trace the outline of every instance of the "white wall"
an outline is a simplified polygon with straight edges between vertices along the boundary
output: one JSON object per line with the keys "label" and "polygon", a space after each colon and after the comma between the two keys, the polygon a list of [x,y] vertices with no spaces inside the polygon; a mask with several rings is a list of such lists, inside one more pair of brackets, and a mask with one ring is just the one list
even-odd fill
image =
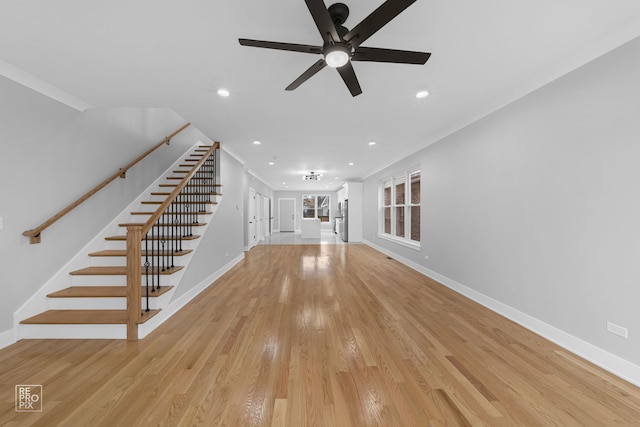
{"label": "white wall", "polygon": [[222,197],[210,225],[190,263],[180,284],[173,297],[174,300],[187,293],[204,280],[243,253],[244,249],[243,242],[244,225],[243,210],[243,165],[223,150],[220,151],[221,159],[220,164],[222,191]]}
{"label": "white wall", "polygon": [[0,77],[0,185],[0,212],[4,225],[0,233],[0,258],[3,264],[0,279],[0,338],[13,328],[13,313],[38,289],[110,221],[195,142],[192,130],[186,130],[128,172],[126,180],[118,179],[44,232],[41,244],[31,245],[21,232],[35,227],[89,190],[185,123],[184,119],[168,109],[127,108],[91,109],[81,113],[5,78]]}
{"label": "white wall", "polygon": [[[544,329],[546,324],[577,347],[584,345],[601,364],[627,364],[627,378],[640,383],[640,38],[621,47],[406,159],[367,179],[364,191],[365,212],[377,212],[379,181],[385,177],[419,162],[422,172],[421,250],[417,251],[377,238],[377,215],[365,215],[365,240],[415,265],[434,272],[449,280],[532,318]],[[607,320],[630,329],[628,340],[606,332]]]}

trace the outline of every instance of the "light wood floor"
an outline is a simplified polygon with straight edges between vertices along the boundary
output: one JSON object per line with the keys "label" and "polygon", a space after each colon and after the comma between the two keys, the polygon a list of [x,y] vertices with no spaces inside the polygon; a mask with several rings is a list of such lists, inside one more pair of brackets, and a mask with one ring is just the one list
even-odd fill
{"label": "light wood floor", "polygon": [[[464,298],[364,245],[255,246],[243,261],[150,336],[136,343],[106,340],[25,340],[0,351],[0,426],[134,426],[177,425],[234,426],[267,425],[310,426],[439,426],[443,425],[500,426],[585,426],[640,425],[640,390]],[[18,384],[43,384],[45,409],[40,413],[14,413],[14,386]]]}

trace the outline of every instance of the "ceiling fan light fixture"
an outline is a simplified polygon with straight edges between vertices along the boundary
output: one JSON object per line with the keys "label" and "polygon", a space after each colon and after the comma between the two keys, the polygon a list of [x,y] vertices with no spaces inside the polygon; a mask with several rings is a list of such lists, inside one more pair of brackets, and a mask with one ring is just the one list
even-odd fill
{"label": "ceiling fan light fixture", "polygon": [[329,67],[336,68],[342,67],[348,63],[351,55],[351,51],[345,46],[341,45],[334,45],[325,49],[324,53],[325,61]]}

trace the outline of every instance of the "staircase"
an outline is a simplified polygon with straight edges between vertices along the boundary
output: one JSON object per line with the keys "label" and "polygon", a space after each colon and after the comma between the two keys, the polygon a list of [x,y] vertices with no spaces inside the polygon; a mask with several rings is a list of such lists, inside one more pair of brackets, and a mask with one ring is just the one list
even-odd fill
{"label": "staircase", "polygon": [[[93,247],[68,265],[76,265],[82,261],[86,265],[63,272],[64,279],[54,280],[43,288],[44,302],[37,302],[35,306],[46,306],[45,310],[20,321],[20,338],[100,338],[137,339],[137,325],[145,323],[167,306],[213,214],[221,196],[220,191],[217,143],[216,146],[198,146],[168,171],[169,176],[158,180],[132,205],[135,209],[127,209],[87,247]],[[141,234],[140,243],[132,244],[130,230],[145,230],[145,225],[149,231]],[[132,252],[139,265],[131,267]]]}

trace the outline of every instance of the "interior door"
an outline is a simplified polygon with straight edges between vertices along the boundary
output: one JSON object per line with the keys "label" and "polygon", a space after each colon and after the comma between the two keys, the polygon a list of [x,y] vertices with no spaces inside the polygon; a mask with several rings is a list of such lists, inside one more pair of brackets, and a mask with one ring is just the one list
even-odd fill
{"label": "interior door", "polygon": [[257,234],[257,240],[259,241],[263,240],[264,235],[263,232],[263,209],[262,207],[263,203],[263,199],[261,194],[257,193],[256,195],[257,225],[256,236]]}
{"label": "interior door", "polygon": [[253,247],[257,244],[256,231],[256,195],[255,190],[250,188],[249,191],[249,209],[248,222],[249,220],[248,229],[248,239],[249,247]]}
{"label": "interior door", "polygon": [[279,199],[279,226],[280,232],[291,232],[295,231],[295,199]]}
{"label": "interior door", "polygon": [[269,197],[265,195],[264,197],[263,195],[263,236],[266,237],[270,235],[269,216],[270,218],[269,209]]}

